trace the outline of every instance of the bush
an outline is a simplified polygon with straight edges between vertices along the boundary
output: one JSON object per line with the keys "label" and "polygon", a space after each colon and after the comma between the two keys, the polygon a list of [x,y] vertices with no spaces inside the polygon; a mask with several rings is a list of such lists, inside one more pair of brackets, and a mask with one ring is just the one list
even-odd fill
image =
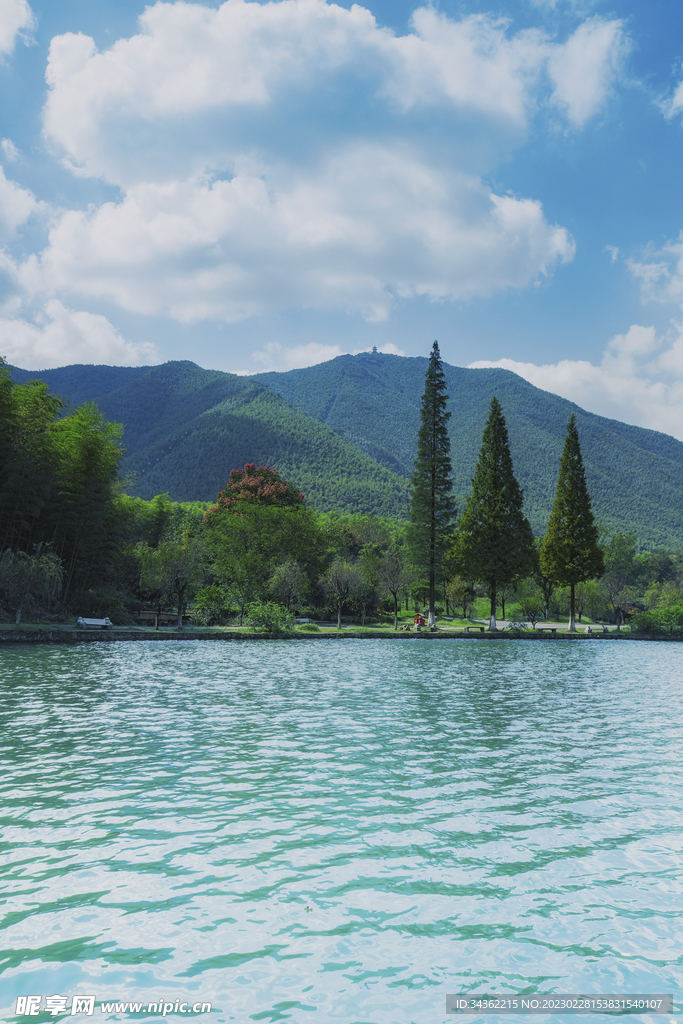
{"label": "bush", "polygon": [[315,623],[311,622],[301,624],[297,627],[297,631],[304,632],[320,632],[320,627]]}
{"label": "bush", "polygon": [[294,630],[294,616],[283,607],[273,602],[264,602],[258,601],[248,604],[248,624],[260,631],[275,633],[280,632],[288,632]]}
{"label": "bush", "polygon": [[669,635],[683,633],[683,603],[679,603],[665,608],[653,609],[636,615],[632,622],[632,629],[637,632],[655,635]]}
{"label": "bush", "polygon": [[192,618],[194,623],[203,626],[213,626],[226,625],[232,621],[233,613],[229,598],[219,586],[209,586],[199,591],[192,608]]}

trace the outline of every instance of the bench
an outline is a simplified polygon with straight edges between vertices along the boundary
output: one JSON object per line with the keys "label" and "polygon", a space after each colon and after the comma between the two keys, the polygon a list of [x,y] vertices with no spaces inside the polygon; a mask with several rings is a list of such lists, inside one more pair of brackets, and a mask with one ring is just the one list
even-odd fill
{"label": "bench", "polygon": [[553,635],[557,633],[558,627],[537,627],[537,632],[549,632]]}
{"label": "bench", "polygon": [[483,626],[474,626],[470,625],[470,626],[465,627],[465,632],[469,633],[469,632],[474,630],[474,631],[478,630],[483,633],[485,631],[485,627]]}
{"label": "bench", "polygon": [[80,616],[77,620],[77,625],[82,628],[91,629],[112,629],[113,625],[108,617],[102,619],[98,618],[88,618]]}
{"label": "bench", "polygon": [[608,627],[605,625],[599,627],[595,627],[587,626],[586,629],[586,633],[608,633],[609,631]]}

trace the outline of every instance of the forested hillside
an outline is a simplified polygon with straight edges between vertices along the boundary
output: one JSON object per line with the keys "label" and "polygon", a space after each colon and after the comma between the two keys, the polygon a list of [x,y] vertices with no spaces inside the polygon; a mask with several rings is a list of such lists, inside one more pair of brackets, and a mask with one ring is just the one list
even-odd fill
{"label": "forested hillside", "polygon": [[[683,444],[670,436],[594,415],[555,395],[540,390],[510,371],[499,369],[470,369],[444,365],[448,388],[455,491],[460,507],[468,493],[491,397],[496,396],[501,403],[508,427],[516,474],[525,492],[526,510],[535,532],[543,532],[552,505],[559,460],[569,415],[575,413],[596,517],[607,527],[624,530],[635,529],[642,543],[680,544],[683,539]],[[386,466],[409,476],[412,468],[427,359],[364,353],[354,356],[344,356],[313,367],[281,373],[258,374],[253,379],[267,384],[295,407],[319,419]]]}
{"label": "forested hillside", "polygon": [[[12,370],[15,381],[39,377],[73,404],[94,399],[107,419],[124,424],[125,471],[137,474],[128,491],[146,497],[166,491],[176,500],[212,500],[231,469],[249,462],[272,464],[307,495],[308,502],[321,509],[405,516],[427,359],[366,353],[338,358],[306,369],[244,377],[201,369],[189,361],[139,368],[75,366],[35,373]],[[460,508],[467,496],[491,396],[499,398],[506,418],[516,473],[525,493],[525,508],[536,533],[543,532],[552,503],[561,449],[569,416],[575,411],[596,517],[609,529],[635,530],[642,544],[676,546],[683,544],[683,444],[669,436],[596,416],[501,369],[472,370],[445,365],[448,388],[455,490]]]}

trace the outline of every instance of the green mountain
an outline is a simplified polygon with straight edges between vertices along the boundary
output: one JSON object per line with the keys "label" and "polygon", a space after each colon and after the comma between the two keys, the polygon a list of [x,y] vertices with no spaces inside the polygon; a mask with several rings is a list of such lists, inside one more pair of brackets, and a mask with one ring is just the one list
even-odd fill
{"label": "green mountain", "polygon": [[[146,498],[165,490],[176,500],[212,500],[232,469],[247,462],[271,464],[297,485],[315,507],[405,517],[427,359],[362,353],[304,369],[245,377],[202,369],[187,361],[139,368],[72,366],[39,372],[11,370],[18,383],[38,377],[74,404],[94,399],[107,418],[125,424],[126,472],[137,474],[129,490]],[[497,395],[506,417],[516,473],[525,492],[526,510],[536,532],[543,532],[552,503],[560,456],[569,414],[575,412],[596,517],[611,529],[634,529],[644,545],[683,545],[683,444],[667,435],[596,416],[563,399],[536,388],[508,370],[468,369],[446,365],[455,487],[460,506],[468,492],[491,396]]]}

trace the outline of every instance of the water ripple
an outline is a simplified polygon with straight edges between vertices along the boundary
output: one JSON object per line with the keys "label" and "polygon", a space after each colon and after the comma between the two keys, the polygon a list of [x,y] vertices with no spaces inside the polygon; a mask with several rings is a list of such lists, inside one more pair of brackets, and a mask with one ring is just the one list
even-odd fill
{"label": "water ripple", "polygon": [[681,851],[683,832],[683,647],[632,643],[396,643],[363,641],[89,644],[71,648],[5,646],[1,652],[2,903],[4,1020],[18,994],[96,992],[99,1000],[203,1000],[214,1004],[213,1021],[279,1020],[415,1024],[445,1020],[446,991],[651,992],[683,989]]}

